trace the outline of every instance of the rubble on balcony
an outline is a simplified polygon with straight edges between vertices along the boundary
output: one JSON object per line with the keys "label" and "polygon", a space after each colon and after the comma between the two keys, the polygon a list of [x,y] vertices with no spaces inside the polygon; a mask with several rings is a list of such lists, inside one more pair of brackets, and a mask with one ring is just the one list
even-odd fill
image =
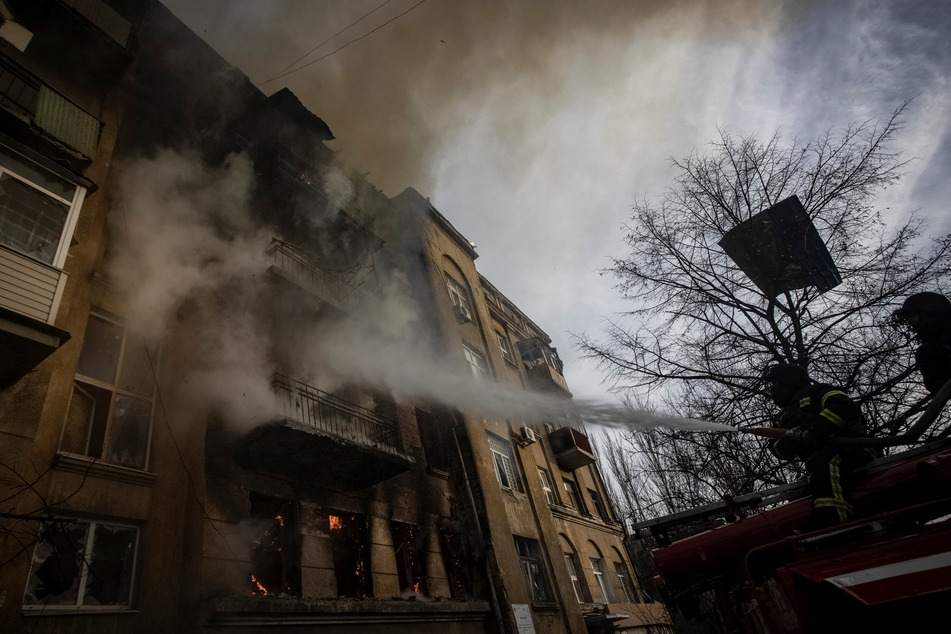
{"label": "rubble on balcony", "polygon": [[342,490],[355,490],[371,486],[408,470],[415,461],[402,452],[396,421],[316,388],[282,376],[274,378],[274,386],[283,408],[280,419],[256,428],[240,440],[235,454],[238,462],[249,469],[316,486],[324,486]]}
{"label": "rubble on balcony", "polygon": [[526,371],[528,384],[538,391],[557,391],[572,396],[562,373],[562,364],[556,350],[552,348],[539,337],[533,337],[516,343]]}
{"label": "rubble on balcony", "polygon": [[563,427],[548,433],[549,443],[558,464],[564,470],[571,471],[595,462],[595,458],[588,437],[580,431],[572,427]]}

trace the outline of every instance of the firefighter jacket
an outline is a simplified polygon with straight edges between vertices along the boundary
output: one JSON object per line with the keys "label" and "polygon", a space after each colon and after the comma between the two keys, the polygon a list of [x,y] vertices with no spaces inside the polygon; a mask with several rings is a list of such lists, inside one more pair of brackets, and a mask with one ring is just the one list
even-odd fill
{"label": "firefighter jacket", "polygon": [[803,431],[805,437],[801,440],[786,438],[775,441],[770,445],[770,450],[778,457],[785,460],[799,459],[805,461],[818,450],[829,446],[828,440],[834,437],[862,437],[867,436],[866,424],[860,408],[849,396],[839,389],[829,385],[817,384],[801,389],[784,408],[778,422],[779,426],[790,430],[797,429]]}
{"label": "firefighter jacket", "polygon": [[951,315],[943,314],[926,317],[917,332],[920,343],[915,352],[915,358],[916,366],[922,376],[923,382],[927,390],[933,395],[951,378]]}

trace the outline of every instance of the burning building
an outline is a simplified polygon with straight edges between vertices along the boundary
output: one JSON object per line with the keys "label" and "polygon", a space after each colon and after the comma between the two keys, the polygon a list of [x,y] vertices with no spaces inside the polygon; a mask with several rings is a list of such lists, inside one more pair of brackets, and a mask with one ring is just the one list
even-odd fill
{"label": "burning building", "polygon": [[476,250],[429,201],[410,188],[390,199],[330,151],[331,129],[286,89],[267,97],[159,5],[149,0],[6,0],[0,16],[0,381],[0,620],[6,631],[98,632],[247,631],[257,627],[369,632],[395,628],[424,632],[557,632],[646,631],[665,622],[664,612],[641,596],[582,421],[574,416],[560,360],[547,335],[475,269]]}

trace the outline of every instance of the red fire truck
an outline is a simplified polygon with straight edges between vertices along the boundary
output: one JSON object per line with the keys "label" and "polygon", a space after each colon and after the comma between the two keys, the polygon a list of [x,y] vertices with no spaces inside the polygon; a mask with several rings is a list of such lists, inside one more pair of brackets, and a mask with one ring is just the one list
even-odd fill
{"label": "red fire truck", "polygon": [[648,532],[657,546],[652,552],[656,584],[681,631],[783,634],[902,632],[951,632],[951,437],[931,434],[931,442],[915,443],[942,412],[951,392],[949,381],[906,435],[875,439],[877,446],[913,446],[875,461],[857,473],[852,487],[856,520],[833,528],[809,531],[813,500],[806,496],[804,481],[637,524],[634,529],[643,537]]}

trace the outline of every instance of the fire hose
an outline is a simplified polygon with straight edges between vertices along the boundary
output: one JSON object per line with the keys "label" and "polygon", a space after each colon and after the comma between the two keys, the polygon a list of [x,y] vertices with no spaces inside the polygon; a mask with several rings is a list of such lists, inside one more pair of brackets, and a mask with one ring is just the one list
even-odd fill
{"label": "fire hose", "polygon": [[[834,437],[827,440],[830,445],[842,447],[887,447],[914,443],[932,425],[951,397],[951,379],[940,388],[918,420],[905,432],[901,434],[882,437]],[[778,439],[785,439],[791,430],[779,427],[762,427],[743,430],[743,432],[767,438]]]}

